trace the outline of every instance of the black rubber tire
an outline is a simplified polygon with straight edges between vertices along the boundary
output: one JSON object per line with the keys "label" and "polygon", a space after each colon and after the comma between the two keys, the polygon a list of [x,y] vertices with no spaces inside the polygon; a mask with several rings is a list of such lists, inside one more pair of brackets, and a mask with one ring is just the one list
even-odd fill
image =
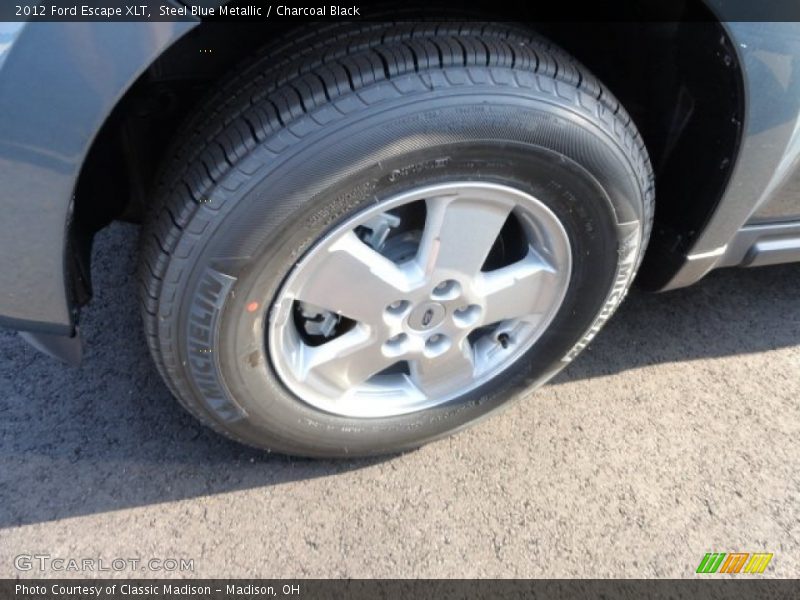
{"label": "black rubber tire", "polygon": [[[622,300],[642,258],[654,214],[652,170],[641,137],[623,108],[589,72],[560,50],[526,30],[508,26],[452,23],[416,26],[387,24],[341,25],[313,29],[264,50],[214,91],[185,126],[165,171],[144,230],[140,274],[142,307],[150,348],[160,373],[182,404],[202,422],[234,439],[270,450],[306,456],[346,456],[379,454],[413,448],[470,424],[524,391],[549,379],[585,347]],[[401,417],[358,420],[323,413],[293,396],[273,373],[263,337],[266,315],[243,310],[254,297],[267,307],[287,273],[314,241],[335,225],[378,199],[413,186],[457,178],[490,180],[523,188],[548,205],[565,225],[573,248],[573,270],[565,301],[549,329],[520,361],[486,385],[445,405]]]}

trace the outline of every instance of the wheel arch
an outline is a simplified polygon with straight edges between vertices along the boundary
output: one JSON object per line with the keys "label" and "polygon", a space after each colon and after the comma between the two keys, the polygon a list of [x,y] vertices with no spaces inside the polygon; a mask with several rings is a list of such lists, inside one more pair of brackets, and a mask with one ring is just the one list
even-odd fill
{"label": "wheel arch", "polygon": [[[745,114],[743,74],[727,30],[699,1],[688,1],[685,17],[696,22],[669,23],[661,22],[602,24],[592,23],[577,27],[559,22],[531,25],[585,64],[620,99],[640,129],[656,170],[657,213],[652,240],[638,281],[644,286],[656,290],[681,267],[687,254],[721,203],[737,158]],[[287,33],[287,28],[272,26],[264,36],[264,25],[235,26],[223,23],[202,23],[154,61],[137,83],[131,87],[107,122],[85,164],[79,190],[108,189],[108,193],[77,194],[78,205],[85,201],[86,213],[98,215],[97,198],[113,195],[120,202],[107,207],[104,222],[120,217],[138,222],[147,206],[149,190],[162,155],[183,116],[189,113],[210,86],[272,37]],[[114,179],[93,176],[93,167],[111,158],[128,170]],[[125,181],[126,194],[113,193]],[[691,47],[691,55],[680,48]]]}
{"label": "wheel arch", "polygon": [[[545,23],[534,27],[584,63],[616,94],[642,130],[646,145],[656,164],[671,153],[672,168],[657,174],[656,242],[651,243],[640,279],[655,289],[679,269],[687,249],[717,209],[735,163],[744,112],[743,74],[725,29],[698,0],[687,1],[691,15],[701,15],[705,23],[671,24],[652,21],[639,28],[636,24],[593,25],[581,34],[565,23]],[[61,187],[64,205],[74,196],[74,218],[70,220],[68,208],[62,208],[58,218],[48,217],[50,238],[59,242],[48,250],[49,305],[10,325],[18,329],[37,329],[52,333],[71,334],[79,308],[91,295],[89,256],[92,234],[114,219],[140,220],[162,154],[183,115],[190,113],[205,89],[272,36],[283,32],[273,25],[266,36],[263,25],[238,26],[198,23],[152,23],[147,28],[164,28],[162,34],[149,30],[150,48],[140,40],[138,62],[102,115],[96,118],[82,155],[75,162],[69,192]],[[692,83],[701,98],[718,97],[721,88],[728,99],[727,114],[710,128],[701,118],[692,136],[670,138],[666,127],[675,121],[664,90],[679,91],[683,80],[667,82],[666,75],[630,59],[630,54],[655,55],[666,61],[675,52],[682,37],[688,35],[685,24],[706,30],[700,36],[707,59],[693,72]],[[688,192],[680,184],[688,164],[696,170],[696,140],[711,136],[719,141],[714,152],[702,155],[708,177],[695,177],[698,185]],[[648,86],[638,91],[624,82],[644,78]],[[689,208],[693,214],[690,224],[676,219]],[[605,49],[609,38],[616,40],[611,53]],[[0,315],[9,312],[0,305]]]}
{"label": "wheel arch", "polygon": [[[196,24],[191,22],[113,23],[64,23],[34,22],[23,25],[4,54],[0,72],[0,178],[4,183],[3,210],[14,218],[0,219],[0,290],[0,325],[44,335],[73,336],[78,307],[89,297],[88,256],[91,234],[75,216],[79,203],[75,200],[78,183],[107,120],[138,76],[168,47]],[[107,200],[98,198],[99,205]]]}

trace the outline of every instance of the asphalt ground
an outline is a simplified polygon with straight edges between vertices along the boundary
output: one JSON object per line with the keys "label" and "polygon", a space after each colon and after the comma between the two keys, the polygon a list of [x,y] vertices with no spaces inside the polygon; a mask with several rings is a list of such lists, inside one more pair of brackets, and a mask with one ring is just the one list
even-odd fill
{"label": "asphalt ground", "polygon": [[773,552],[765,576],[799,576],[800,564],[800,265],[716,272],[692,288],[659,295],[633,292],[588,350],[550,384],[476,427],[412,453],[384,459],[328,462],[269,455],[232,443],[198,425],[171,397],[151,362],[141,329],[134,279],[137,227],[118,224],[99,234],[95,250],[95,299],[84,312],[81,326],[88,344],[83,368],[74,370],[37,353],[12,332],[0,332],[0,577],[92,575],[15,569],[15,556],[28,553],[70,558],[193,559],[193,571],[121,571],[119,576],[402,577],[691,577],[705,552]]}

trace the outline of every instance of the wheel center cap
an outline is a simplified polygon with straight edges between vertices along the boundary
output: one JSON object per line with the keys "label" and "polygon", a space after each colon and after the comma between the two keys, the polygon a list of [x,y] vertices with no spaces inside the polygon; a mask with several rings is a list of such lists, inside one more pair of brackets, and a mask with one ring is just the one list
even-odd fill
{"label": "wheel center cap", "polygon": [[419,331],[424,331],[429,330],[439,325],[443,320],[446,314],[446,309],[442,304],[435,302],[427,302],[417,306],[411,313],[408,318],[408,325],[413,329]]}

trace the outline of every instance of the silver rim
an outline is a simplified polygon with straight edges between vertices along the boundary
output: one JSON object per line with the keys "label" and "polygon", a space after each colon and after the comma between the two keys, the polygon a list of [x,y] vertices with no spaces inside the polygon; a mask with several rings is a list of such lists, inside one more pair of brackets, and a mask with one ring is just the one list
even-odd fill
{"label": "silver rim", "polygon": [[508,186],[477,182],[456,182],[420,188],[388,199],[355,216],[319,240],[289,274],[272,307],[268,335],[269,356],[281,381],[303,401],[329,413],[364,418],[405,414],[442,404],[478,387],[511,365],[535,343],[561,306],[571,273],[571,250],[565,229],[553,213],[533,196]]}

